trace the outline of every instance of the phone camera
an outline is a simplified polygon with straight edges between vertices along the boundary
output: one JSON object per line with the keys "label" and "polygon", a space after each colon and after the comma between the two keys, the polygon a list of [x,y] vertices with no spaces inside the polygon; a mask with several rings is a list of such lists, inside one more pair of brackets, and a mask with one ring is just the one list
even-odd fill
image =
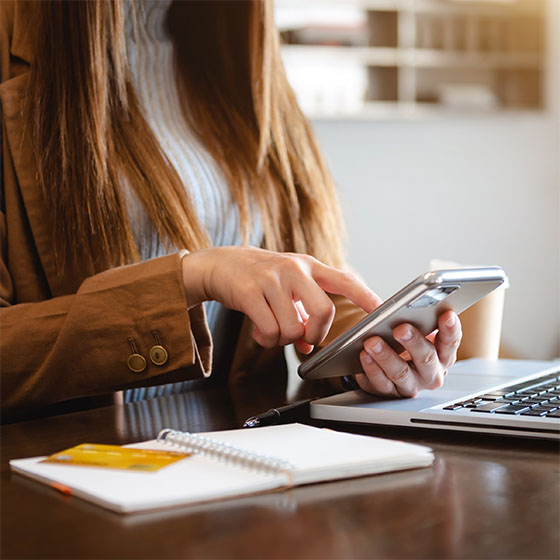
{"label": "phone camera", "polygon": [[459,289],[459,286],[440,286],[442,287],[433,288],[422,294],[410,303],[407,306],[411,308],[420,308],[433,306],[437,304]]}

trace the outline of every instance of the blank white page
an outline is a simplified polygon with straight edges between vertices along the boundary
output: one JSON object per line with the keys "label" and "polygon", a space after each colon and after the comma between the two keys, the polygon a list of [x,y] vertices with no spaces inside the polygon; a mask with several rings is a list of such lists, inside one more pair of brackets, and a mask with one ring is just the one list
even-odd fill
{"label": "blank white page", "polygon": [[[427,447],[379,438],[343,433],[296,424],[198,434],[258,454],[281,459],[293,464],[293,477],[263,473],[199,454],[194,455],[154,472],[141,472],[84,466],[62,465],[41,462],[43,457],[9,461],[13,470],[47,484],[57,483],[71,488],[73,494],[113,510],[121,512],[143,511],[236,497],[281,488],[290,483],[299,484],[431,465],[433,458],[432,451]],[[177,447],[151,440],[130,447],[177,450]]]}
{"label": "blank white page", "polygon": [[142,511],[210,501],[255,493],[282,487],[285,483],[285,477],[268,475],[238,468],[198,455],[194,455],[154,472],[142,472],[83,466],[61,465],[40,462],[44,457],[10,461],[11,469],[46,483],[57,483],[71,488],[73,494],[118,512]]}
{"label": "blank white page", "polygon": [[[248,451],[285,460],[294,465],[294,483],[299,484],[324,480],[369,474],[415,467],[428,466],[434,461],[431,449],[427,447],[403,442],[367,436],[351,434],[299,424],[287,424],[257,428],[203,433],[199,435],[230,444]],[[141,446],[149,447],[151,442],[147,442]]]}

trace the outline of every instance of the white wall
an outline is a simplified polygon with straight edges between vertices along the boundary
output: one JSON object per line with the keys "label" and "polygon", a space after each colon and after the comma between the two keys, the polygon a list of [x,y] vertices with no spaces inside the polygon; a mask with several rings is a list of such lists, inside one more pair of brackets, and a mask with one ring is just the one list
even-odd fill
{"label": "white wall", "polygon": [[324,154],[337,182],[348,229],[349,261],[381,296],[386,297],[427,269],[431,258],[442,258],[468,264],[500,264],[509,275],[511,286],[507,293],[504,315],[503,342],[521,357],[547,359],[560,354],[560,189],[558,121],[549,116],[525,114],[467,118],[452,117],[411,121],[354,122],[350,121],[315,121],[314,126]]}

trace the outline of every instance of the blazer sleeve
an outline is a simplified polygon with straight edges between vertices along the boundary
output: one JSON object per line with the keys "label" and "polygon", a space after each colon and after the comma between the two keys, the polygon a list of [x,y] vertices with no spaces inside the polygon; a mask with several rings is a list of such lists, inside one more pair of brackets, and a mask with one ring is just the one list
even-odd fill
{"label": "blazer sleeve", "polygon": [[[179,253],[140,263],[111,269],[87,278],[75,294],[58,297],[35,303],[10,304],[13,298],[10,275],[3,257],[0,268],[0,351],[2,412],[4,417],[40,406],[83,396],[104,394],[121,389],[203,377],[209,375],[211,364],[211,339],[202,305],[188,309],[183,286]],[[131,346],[147,361],[144,371],[134,373],[127,365],[128,357],[133,353]],[[162,345],[168,353],[167,361],[161,364],[161,352],[154,362],[150,357],[150,348]],[[5,222],[2,214],[2,244],[5,239]]]}

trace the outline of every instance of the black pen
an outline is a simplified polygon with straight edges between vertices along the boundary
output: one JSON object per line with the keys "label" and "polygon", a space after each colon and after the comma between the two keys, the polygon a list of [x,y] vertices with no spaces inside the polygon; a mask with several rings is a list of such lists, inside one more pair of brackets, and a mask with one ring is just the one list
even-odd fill
{"label": "black pen", "polygon": [[308,417],[309,409],[309,403],[314,399],[305,399],[283,406],[271,409],[261,414],[249,418],[244,422],[243,427],[248,428],[267,426],[282,423],[293,422]]}

